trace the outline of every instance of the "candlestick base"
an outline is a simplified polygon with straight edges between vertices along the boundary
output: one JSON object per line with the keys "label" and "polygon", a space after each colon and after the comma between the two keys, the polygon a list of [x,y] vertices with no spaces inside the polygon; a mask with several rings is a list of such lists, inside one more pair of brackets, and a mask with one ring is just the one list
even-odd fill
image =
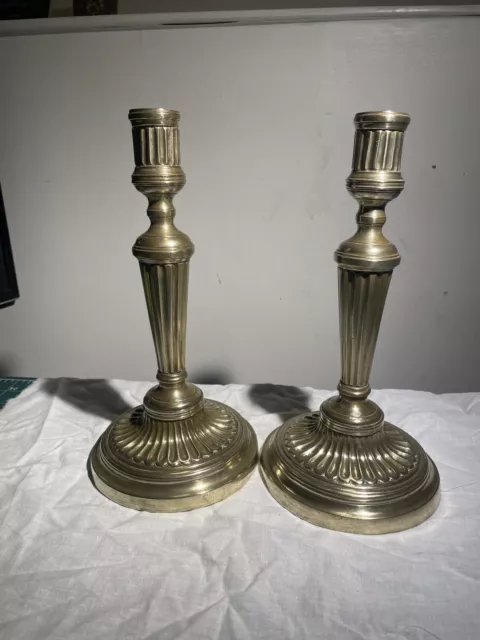
{"label": "candlestick base", "polygon": [[141,405],[125,413],[115,420],[99,439],[91,452],[89,463],[93,482],[99,491],[114,502],[129,508],[154,512],[169,512],[186,511],[209,505],[224,499],[242,487],[253,470],[257,461],[257,439],[252,427],[236,411],[221,403],[205,399],[200,410],[190,417],[178,421],[153,419]]}
{"label": "candlestick base", "polygon": [[317,412],[293,417],[269,435],[262,449],[260,467],[263,479],[272,496],[284,507],[299,517],[315,525],[340,531],[365,534],[379,534],[399,531],[416,526],[428,518],[436,509],[440,500],[439,475],[435,465],[416,440],[394,425],[385,422],[376,432],[366,436],[349,435],[335,431],[324,424]]}

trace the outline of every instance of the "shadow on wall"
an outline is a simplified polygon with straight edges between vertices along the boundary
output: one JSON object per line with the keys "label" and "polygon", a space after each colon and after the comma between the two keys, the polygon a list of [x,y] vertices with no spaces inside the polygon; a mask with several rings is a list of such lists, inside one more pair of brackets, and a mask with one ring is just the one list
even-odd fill
{"label": "shadow on wall", "polygon": [[268,413],[277,413],[283,421],[297,415],[314,410],[309,406],[310,396],[304,390],[294,386],[277,385],[265,383],[266,384],[254,384],[248,389],[248,394],[251,401]]}
{"label": "shadow on wall", "polygon": [[108,381],[92,379],[79,380],[71,379],[47,379],[42,384],[41,389],[50,396],[58,397],[75,408],[92,415],[111,421],[117,416],[134,407],[125,401],[118,391],[111,386]]}
{"label": "shadow on wall", "polygon": [[18,360],[13,354],[5,353],[0,356],[0,377],[11,377],[17,375],[18,367]]}
{"label": "shadow on wall", "polygon": [[232,377],[229,371],[225,369],[206,368],[193,372],[192,375],[189,375],[189,379],[192,383],[204,385],[210,384],[215,385],[226,385],[232,383]]}
{"label": "shadow on wall", "polygon": [[[42,384],[41,389],[50,396],[59,398],[73,407],[81,411],[110,421],[119,415],[133,408],[131,404],[127,403],[117,390],[112,387],[108,381],[100,379],[47,379]],[[309,406],[310,395],[304,390],[294,386],[267,384],[254,384],[248,390],[249,399],[267,413],[276,413],[283,421],[300,414],[317,409]],[[195,382],[201,384],[228,384],[229,376],[224,372],[210,370],[195,375]]]}

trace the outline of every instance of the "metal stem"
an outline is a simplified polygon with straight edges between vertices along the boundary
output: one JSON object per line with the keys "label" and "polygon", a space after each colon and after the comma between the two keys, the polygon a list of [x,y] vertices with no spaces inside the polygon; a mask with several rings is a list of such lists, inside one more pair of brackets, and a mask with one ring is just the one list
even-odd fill
{"label": "metal stem", "polygon": [[145,412],[157,419],[182,419],[194,414],[203,407],[202,392],[196,387],[186,382],[185,356],[189,263],[195,247],[189,237],[174,225],[175,208],[173,204],[173,196],[185,185],[185,175],[180,163],[179,128],[179,112],[164,109],[152,110],[130,110],[136,167],[131,180],[138,190],[147,196],[149,203],[147,211],[151,223],[149,229],[138,238],[132,250],[139,261],[151,329],[157,358],[159,386],[148,392],[144,400]]}

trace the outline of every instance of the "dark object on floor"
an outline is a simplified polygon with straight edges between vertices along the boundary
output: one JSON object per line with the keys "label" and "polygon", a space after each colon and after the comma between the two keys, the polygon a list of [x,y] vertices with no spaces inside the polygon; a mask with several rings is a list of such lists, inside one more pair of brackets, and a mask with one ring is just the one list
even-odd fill
{"label": "dark object on floor", "polygon": [[18,288],[14,264],[8,229],[2,193],[0,186],[0,308],[12,305],[19,296]]}
{"label": "dark object on floor", "polygon": [[7,20],[30,19],[37,18],[48,18],[50,0],[3,0],[0,4],[0,20]]}
{"label": "dark object on floor", "polygon": [[74,0],[74,16],[100,15],[117,14],[118,0]]}

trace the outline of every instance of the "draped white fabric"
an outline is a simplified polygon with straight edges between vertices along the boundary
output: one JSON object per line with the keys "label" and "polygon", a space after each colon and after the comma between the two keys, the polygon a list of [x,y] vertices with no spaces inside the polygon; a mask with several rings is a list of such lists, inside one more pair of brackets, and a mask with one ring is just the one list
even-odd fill
{"label": "draped white fabric", "polygon": [[[376,391],[371,395],[385,410],[386,417],[416,437],[439,466],[443,499],[435,516],[411,531],[381,536],[357,536],[319,529],[294,517],[272,500],[256,471],[243,490],[222,503],[196,511],[172,515],[140,513],[117,506],[96,491],[87,476],[86,463],[92,445],[115,415],[140,402],[151,383],[63,379],[37,381],[0,412],[0,639],[84,639],[287,640],[318,638],[329,640],[478,640],[480,631],[480,393],[438,395],[400,390]],[[269,385],[203,386],[205,395],[231,405],[253,424],[261,444],[269,432],[289,416],[317,407],[330,392]]]}

